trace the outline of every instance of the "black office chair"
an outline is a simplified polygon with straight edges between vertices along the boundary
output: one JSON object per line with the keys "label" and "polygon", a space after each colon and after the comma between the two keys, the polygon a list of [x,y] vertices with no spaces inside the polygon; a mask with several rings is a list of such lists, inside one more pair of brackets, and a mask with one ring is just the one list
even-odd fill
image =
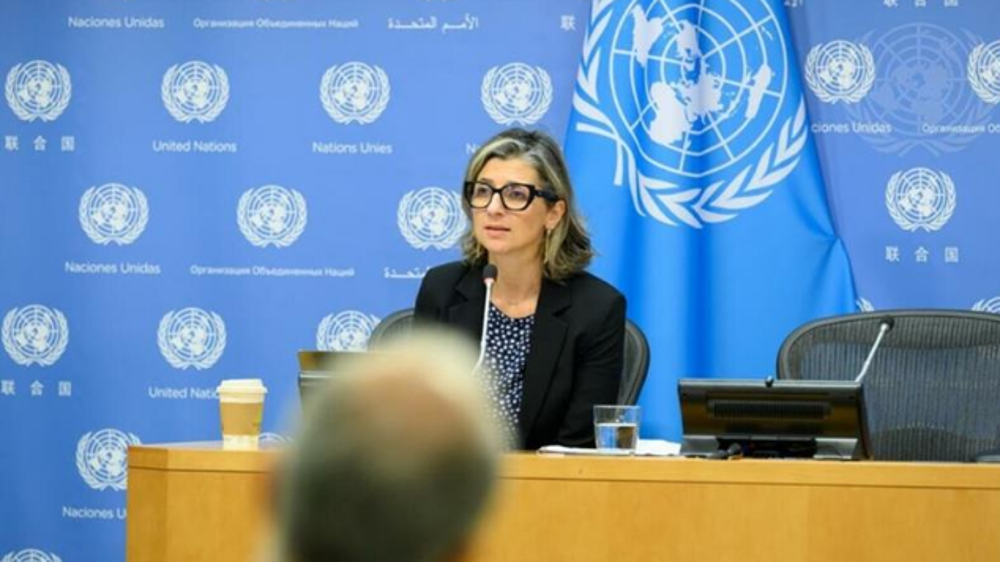
{"label": "black office chair", "polygon": [[[619,390],[618,403],[624,405],[634,405],[637,401],[647,376],[650,359],[650,352],[648,342],[641,329],[630,320],[626,320],[626,326],[623,374]],[[368,349],[377,349],[387,341],[396,337],[404,335],[412,328],[413,314],[413,309],[403,309],[390,314],[377,325],[369,339]]]}
{"label": "black office chair", "polygon": [[647,339],[641,329],[630,320],[626,320],[625,331],[625,343],[623,371],[619,389],[618,404],[623,405],[633,405],[637,403],[641,391],[644,385],[648,372],[650,360],[650,349]]}
{"label": "black office chair", "polygon": [[1000,450],[1000,315],[963,311],[929,310],[901,310],[854,314],[813,321],[797,329],[786,338],[779,352],[777,369],[779,379],[827,380],[854,380],[859,374],[884,320],[892,317],[894,326],[884,337],[863,381],[874,459],[881,460],[925,461],[969,461]]}
{"label": "black office chair", "polygon": [[408,308],[393,312],[382,320],[374,329],[368,341],[367,348],[373,350],[385,345],[385,342],[408,333],[412,327],[414,313],[412,308]]}

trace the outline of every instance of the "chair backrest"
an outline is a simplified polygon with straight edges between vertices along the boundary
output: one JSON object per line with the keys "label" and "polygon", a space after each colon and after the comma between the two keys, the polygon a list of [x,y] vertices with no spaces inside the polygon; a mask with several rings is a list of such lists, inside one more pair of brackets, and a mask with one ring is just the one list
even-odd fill
{"label": "chair backrest", "polygon": [[635,405],[647,377],[650,360],[650,351],[647,339],[639,327],[630,320],[626,320],[625,333],[625,343],[623,371],[619,389],[618,404],[623,405]]}
{"label": "chair backrest", "polygon": [[[618,403],[625,405],[632,405],[636,403],[647,376],[650,359],[650,352],[648,342],[641,329],[630,320],[626,320],[624,366],[619,390]],[[413,308],[396,311],[385,318],[374,329],[368,343],[368,349],[377,349],[388,340],[398,335],[403,335],[412,328],[413,320]]]}
{"label": "chair backrest", "polygon": [[853,314],[814,321],[797,329],[785,339],[778,356],[778,377],[784,379],[827,380],[852,380],[857,377],[885,318],[893,318],[894,326],[885,336],[871,364],[863,384],[874,457],[879,460],[967,461],[982,454],[1000,449],[1000,315],[965,311],[927,310],[903,310]]}
{"label": "chair backrest", "polygon": [[369,338],[367,348],[370,350],[377,349],[387,341],[396,337],[404,335],[412,328],[414,313],[413,308],[408,308],[396,311],[386,317],[378,324],[377,324]]}

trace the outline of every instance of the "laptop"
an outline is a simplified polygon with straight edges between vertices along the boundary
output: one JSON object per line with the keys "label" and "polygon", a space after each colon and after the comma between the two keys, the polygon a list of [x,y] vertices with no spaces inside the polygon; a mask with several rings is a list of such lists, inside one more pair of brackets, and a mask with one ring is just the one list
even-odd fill
{"label": "laptop", "polygon": [[301,404],[305,404],[324,387],[329,379],[342,371],[350,359],[364,353],[360,351],[335,351],[301,350],[298,353],[299,370],[298,383]]}

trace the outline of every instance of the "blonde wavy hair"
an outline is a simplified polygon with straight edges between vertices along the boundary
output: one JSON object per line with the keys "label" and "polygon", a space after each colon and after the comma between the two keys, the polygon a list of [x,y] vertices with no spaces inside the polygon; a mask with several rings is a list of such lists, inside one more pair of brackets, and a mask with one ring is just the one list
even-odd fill
{"label": "blonde wavy hair", "polygon": [[[503,160],[519,159],[531,165],[539,176],[542,184],[536,187],[555,193],[565,205],[565,214],[558,224],[546,234],[540,253],[543,263],[543,277],[555,281],[561,281],[584,270],[589,264],[594,254],[589,236],[576,206],[573,191],[564,159],[558,144],[549,136],[543,132],[513,128],[502,132],[487,141],[471,158],[464,176],[464,182],[475,182],[488,161],[495,158]],[[464,260],[471,265],[482,266],[487,263],[487,250],[476,240],[472,227],[472,210],[463,196],[463,209],[469,220],[469,227],[462,237],[462,247]],[[535,199],[549,206],[557,204],[541,198]]]}

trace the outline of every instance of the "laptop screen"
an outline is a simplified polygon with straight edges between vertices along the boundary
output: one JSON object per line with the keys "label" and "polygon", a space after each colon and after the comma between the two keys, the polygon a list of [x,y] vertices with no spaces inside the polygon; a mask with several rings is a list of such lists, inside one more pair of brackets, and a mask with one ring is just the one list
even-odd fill
{"label": "laptop screen", "polygon": [[343,370],[349,358],[355,357],[365,352],[349,351],[333,351],[299,350],[298,355],[299,366],[298,385],[301,403],[306,404],[327,382],[331,378]]}

